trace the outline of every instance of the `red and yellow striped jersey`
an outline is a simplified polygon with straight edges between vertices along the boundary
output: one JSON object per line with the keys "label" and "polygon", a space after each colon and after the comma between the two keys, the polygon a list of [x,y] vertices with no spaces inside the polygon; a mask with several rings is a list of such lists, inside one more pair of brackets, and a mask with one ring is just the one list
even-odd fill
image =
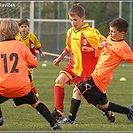
{"label": "red and yellow striped jersey", "polygon": [[81,74],[83,74],[85,78],[86,77],[90,75],[94,69],[97,62],[97,58],[95,58],[94,52],[86,52],[82,51],[82,48],[83,46],[97,48],[99,43],[107,38],[103,37],[98,30],[94,28],[91,28],[88,23],[85,23],[80,29],[76,30],[74,28],[70,28],[67,32],[66,42],[66,46],[65,49],[71,53],[70,60],[68,65],[72,67],[69,68],[73,68],[70,70],[75,73],[77,76],[81,76]]}
{"label": "red and yellow striped jersey", "polygon": [[28,34],[24,39],[20,33],[19,33],[17,37],[16,36],[16,40],[18,40],[24,42],[28,48],[29,48],[32,53],[32,54],[36,56],[35,50],[40,50],[41,46],[41,44],[37,38],[34,34],[28,33]]}

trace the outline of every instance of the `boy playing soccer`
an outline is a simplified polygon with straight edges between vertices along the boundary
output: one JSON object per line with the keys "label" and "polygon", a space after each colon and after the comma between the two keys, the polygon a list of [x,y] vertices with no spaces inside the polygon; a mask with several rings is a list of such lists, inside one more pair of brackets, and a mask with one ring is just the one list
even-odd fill
{"label": "boy playing soccer", "polygon": [[[66,67],[61,70],[55,82],[56,82],[54,88],[54,95],[55,109],[52,113],[53,116],[57,119],[59,119],[64,116],[64,95],[65,97],[64,86],[66,84],[75,84],[81,81],[89,76],[93,71],[97,62],[97,57],[95,57],[95,53],[94,51],[88,52],[88,48],[89,48],[93,49],[98,47],[98,44],[107,39],[102,35],[100,33],[97,29],[93,28],[90,27],[88,23],[84,24],[85,16],[85,10],[81,5],[77,4],[73,4],[70,8],[68,14],[72,28],[68,29],[66,39],[66,46],[64,50],[57,59],[54,60],[54,65],[58,66],[60,61],[63,59],[66,54],[70,53],[70,58],[69,62]],[[114,122],[115,118],[113,113],[112,112],[104,111],[107,117],[110,122]],[[80,101],[79,104],[80,106]]]}
{"label": "boy playing soccer", "polygon": [[[53,130],[54,130],[62,129],[56,120],[51,114],[47,107],[36,97],[31,88],[30,84],[30,80],[27,73],[28,71],[28,67],[32,67],[33,68],[37,67],[37,61],[34,56],[30,51],[28,47],[22,42],[15,39],[19,32],[19,28],[17,23],[13,20],[8,18],[0,22],[0,35],[3,39],[3,40],[0,44],[0,71],[1,69],[0,76],[0,104],[1,104],[12,98],[16,106],[18,106],[24,104],[28,104],[30,105],[38,111],[49,123]],[[0,126],[2,126],[4,122],[3,120],[1,108],[0,111]]]}
{"label": "boy playing soccer", "polygon": [[[63,119],[60,123],[64,124],[66,123],[70,123],[76,119],[76,115],[78,110],[78,106],[80,99],[81,95],[83,96],[86,101],[90,104],[94,104],[98,108],[102,110],[112,111],[115,112],[119,113],[124,114],[128,117],[129,120],[133,122],[133,105],[126,107],[110,102],[108,100],[106,96],[106,91],[108,86],[112,79],[112,74],[113,72],[119,64],[123,61],[128,62],[133,64],[133,53],[131,49],[124,39],[124,35],[127,33],[128,27],[128,22],[123,18],[117,18],[115,19],[109,23],[110,25],[110,31],[106,41],[100,44],[98,48],[94,50],[96,56],[99,56],[97,65],[92,73],[89,77],[82,81],[77,84],[73,91],[73,94],[72,101],[68,117]],[[89,50],[92,51],[92,49]]]}
{"label": "boy playing soccer", "polygon": [[[43,51],[41,49],[41,44],[37,38],[34,34],[29,33],[29,21],[26,19],[25,18],[21,19],[18,23],[19,27],[19,31],[20,31],[17,37],[16,38],[16,39],[25,43],[26,45],[30,50],[35,57],[36,55],[35,49],[36,50],[38,50],[41,56],[44,57],[45,55]],[[29,72],[28,74],[31,82],[31,86],[32,90],[36,95],[37,97],[38,95],[38,93],[35,87],[33,79],[33,69],[31,68],[29,68]]]}

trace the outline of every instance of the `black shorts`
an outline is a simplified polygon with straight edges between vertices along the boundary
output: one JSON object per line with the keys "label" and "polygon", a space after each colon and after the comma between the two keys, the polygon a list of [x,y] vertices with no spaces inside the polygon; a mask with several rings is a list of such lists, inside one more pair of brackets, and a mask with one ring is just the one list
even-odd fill
{"label": "black shorts", "polygon": [[[12,98],[16,106],[18,106],[24,104],[35,104],[38,100],[38,99],[32,91],[32,89],[28,94],[22,97]],[[0,104],[8,100],[9,99],[11,99],[0,95]]]}
{"label": "black shorts", "polygon": [[93,80],[91,76],[86,79],[77,84],[76,85],[77,89],[78,87],[79,92],[89,104],[95,104],[93,105],[100,104],[106,104],[108,101],[106,95],[107,94],[104,94],[98,89]]}

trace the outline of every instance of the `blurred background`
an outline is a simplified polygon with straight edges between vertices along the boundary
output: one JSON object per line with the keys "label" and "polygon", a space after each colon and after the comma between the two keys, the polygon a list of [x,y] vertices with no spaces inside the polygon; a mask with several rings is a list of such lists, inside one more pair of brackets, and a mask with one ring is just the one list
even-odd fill
{"label": "blurred background", "polygon": [[[42,45],[43,51],[50,53],[49,55],[44,58],[51,60],[49,59],[51,59],[61,53],[65,46],[65,42],[66,32],[71,26],[69,21],[68,18],[68,11],[70,6],[74,3],[78,3],[82,5],[85,8],[86,12],[86,22],[88,22],[92,28],[93,27],[94,27],[98,29],[105,37],[108,35],[109,29],[109,22],[115,18],[120,17],[122,17],[128,20],[129,24],[129,30],[125,38],[127,42],[131,47],[133,50],[133,3],[132,1],[126,2],[121,1],[115,2],[94,2],[84,2],[66,1],[68,2],[62,1],[48,1],[50,2],[43,1],[16,2],[18,1],[11,2],[8,2],[4,1],[6,2],[0,2],[0,19],[3,19],[9,17],[14,19],[18,22],[21,18],[25,18],[29,19],[30,23],[30,32],[35,34],[38,38]],[[40,61],[45,59],[41,59],[41,57],[38,57]]]}

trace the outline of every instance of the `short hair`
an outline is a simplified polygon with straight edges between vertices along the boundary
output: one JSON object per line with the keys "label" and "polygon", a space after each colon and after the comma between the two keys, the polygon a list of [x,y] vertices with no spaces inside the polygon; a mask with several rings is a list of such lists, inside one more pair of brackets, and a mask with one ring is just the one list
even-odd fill
{"label": "short hair", "polygon": [[25,24],[29,26],[29,22],[26,18],[22,18],[18,23],[19,27],[23,24]]}
{"label": "short hair", "polygon": [[19,31],[18,23],[15,21],[9,18],[5,19],[0,22],[0,35],[4,40],[8,39],[12,39],[16,37],[18,35]]}
{"label": "short hair", "polygon": [[120,32],[123,32],[123,30],[126,34],[128,30],[128,27],[129,25],[127,20],[123,18],[116,18],[109,23],[111,27],[113,27],[118,28],[116,29]]}
{"label": "short hair", "polygon": [[80,18],[84,16],[85,16],[85,9],[79,4],[73,4],[70,8],[68,12],[68,15],[72,16],[76,15],[80,17]]}

